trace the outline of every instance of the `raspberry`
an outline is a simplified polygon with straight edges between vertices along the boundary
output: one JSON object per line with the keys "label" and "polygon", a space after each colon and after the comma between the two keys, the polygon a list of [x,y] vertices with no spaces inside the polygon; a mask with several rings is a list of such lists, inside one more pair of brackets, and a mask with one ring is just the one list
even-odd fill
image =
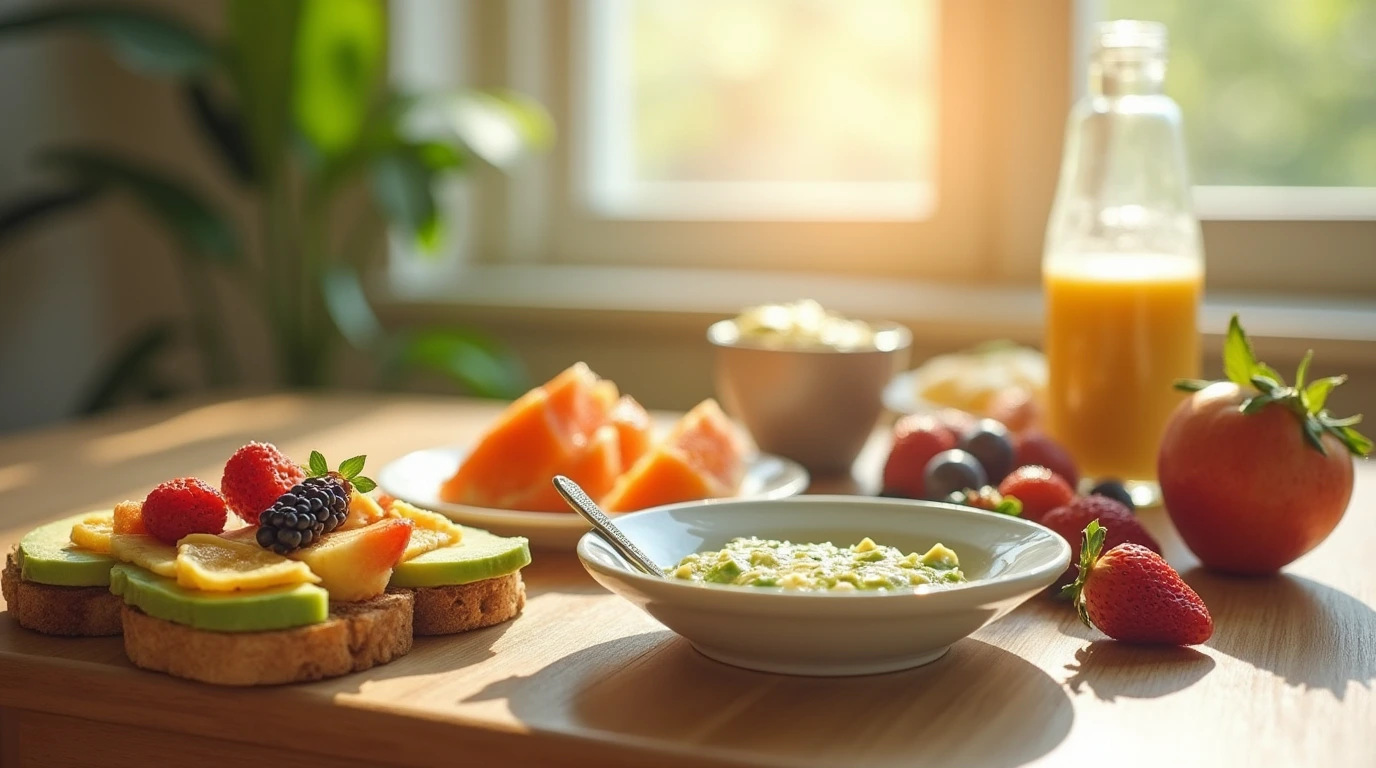
{"label": "raspberry", "polygon": [[224,531],[228,513],[225,500],[219,491],[197,478],[179,478],[159,484],[147,495],[142,508],[142,520],[149,533],[163,542],[175,545],[181,538],[193,533],[219,534]]}
{"label": "raspberry", "polygon": [[894,443],[883,471],[883,488],[887,495],[918,499],[924,498],[924,473],[928,462],[937,454],[955,447],[958,439],[954,431],[930,416],[906,416],[896,423],[894,429]]}
{"label": "raspberry", "polygon": [[304,470],[286,457],[273,444],[252,442],[237,450],[225,465],[221,483],[221,489],[228,504],[240,517],[251,524],[256,524],[262,512],[268,509],[279,497],[305,478]]}
{"label": "raspberry", "polygon": [[1137,544],[1157,553],[1161,551],[1160,545],[1128,508],[1116,500],[1101,496],[1089,496],[1078,498],[1046,514],[1039,522],[1065,538],[1072,548],[1071,566],[1062,577],[1062,582],[1077,571],[1083,537],[1082,533],[1089,523],[1097,519],[1106,532],[1103,550],[1108,551],[1121,544]]}
{"label": "raspberry", "polygon": [[1018,468],[999,484],[998,489],[1002,495],[1016,497],[1022,504],[1022,518],[1041,523],[1043,517],[1053,509],[1070,503],[1076,497],[1073,488],[1060,476],[1043,466],[1032,465]]}

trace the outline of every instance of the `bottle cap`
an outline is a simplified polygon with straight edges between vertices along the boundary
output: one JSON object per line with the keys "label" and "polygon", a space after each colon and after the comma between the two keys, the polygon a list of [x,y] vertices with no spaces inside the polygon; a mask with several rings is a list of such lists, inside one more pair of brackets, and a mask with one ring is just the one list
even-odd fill
{"label": "bottle cap", "polygon": [[1159,22],[1132,20],[1116,20],[1097,24],[1094,45],[1096,52],[1110,50],[1129,55],[1160,55],[1166,52],[1168,39],[1166,27]]}

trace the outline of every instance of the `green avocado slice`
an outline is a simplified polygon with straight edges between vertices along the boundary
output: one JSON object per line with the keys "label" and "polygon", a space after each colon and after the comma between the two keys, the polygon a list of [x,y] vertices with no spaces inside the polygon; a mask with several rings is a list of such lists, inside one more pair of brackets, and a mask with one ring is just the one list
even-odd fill
{"label": "green avocado slice", "polygon": [[303,584],[240,592],[211,592],[182,588],[172,579],[160,576],[137,566],[120,563],[110,568],[110,588],[112,593],[122,596],[126,604],[137,607],[153,617],[205,630],[227,632],[247,632],[285,629],[319,623],[327,619],[329,611],[328,592],[314,585]]}
{"label": "green avocado slice", "polygon": [[430,551],[395,566],[389,585],[393,587],[432,587],[465,584],[514,573],[531,562],[528,541],[523,537],[499,537],[480,529],[462,527],[463,535],[460,543]]}
{"label": "green avocado slice", "polygon": [[26,581],[57,586],[106,586],[110,584],[110,569],[117,561],[112,556],[80,548],[73,544],[70,537],[72,526],[94,513],[88,512],[37,527],[22,538],[16,551],[16,558],[21,570],[21,578]]}

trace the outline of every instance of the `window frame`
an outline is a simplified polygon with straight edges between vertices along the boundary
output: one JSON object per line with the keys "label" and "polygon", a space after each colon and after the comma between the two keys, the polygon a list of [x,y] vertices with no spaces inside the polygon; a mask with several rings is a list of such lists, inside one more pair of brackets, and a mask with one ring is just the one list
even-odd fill
{"label": "window frame", "polygon": [[[604,218],[596,216],[576,194],[587,121],[579,105],[586,103],[582,25],[589,1],[394,0],[394,68],[403,82],[514,88],[547,104],[561,132],[554,149],[506,175],[483,169],[443,198],[462,235],[449,245],[445,266],[418,267],[411,258],[397,270],[425,272],[424,279],[437,284],[463,273],[463,265],[541,264],[805,272],[941,283],[989,282],[1032,287],[1038,283],[1044,231],[1059,172],[1065,115],[1083,88],[1087,31],[1101,9],[1099,0],[1045,0],[1034,4],[1001,0],[939,0],[937,205],[929,221],[713,220]],[[1227,206],[1228,188],[1198,187],[1195,194],[1204,237],[1209,289],[1291,295],[1376,296],[1376,218],[1363,189],[1339,207],[1332,192],[1271,194],[1267,211]]]}

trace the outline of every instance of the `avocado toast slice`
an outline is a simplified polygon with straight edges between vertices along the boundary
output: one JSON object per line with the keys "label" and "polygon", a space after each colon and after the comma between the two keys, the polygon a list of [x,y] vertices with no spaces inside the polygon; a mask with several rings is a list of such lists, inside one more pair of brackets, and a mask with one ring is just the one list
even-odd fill
{"label": "avocado toast slice", "polygon": [[393,571],[389,587],[390,593],[410,593],[414,600],[413,628],[416,635],[438,635],[458,633],[502,623],[518,616],[525,604],[525,586],[519,570],[531,562],[527,539],[520,537],[499,537],[483,530],[459,526],[462,536],[458,543],[429,551],[399,563]]}
{"label": "avocado toast slice", "polygon": [[40,526],[24,536],[14,550],[7,555],[5,567],[0,577],[0,587],[9,613],[22,627],[45,634],[63,636],[113,636],[121,633],[120,599],[109,591],[110,571],[116,560],[108,554],[76,546],[71,537],[73,527],[90,519],[99,513],[86,513]]}
{"label": "avocado toast slice", "polygon": [[354,602],[331,602],[325,589],[309,583],[227,592],[187,589],[173,580],[132,565],[120,564],[112,568],[111,589],[122,597],[122,620],[126,654],[135,666],[212,684],[241,686],[266,685],[311,681],[361,671],[405,655],[412,646],[410,595],[385,594]]}

